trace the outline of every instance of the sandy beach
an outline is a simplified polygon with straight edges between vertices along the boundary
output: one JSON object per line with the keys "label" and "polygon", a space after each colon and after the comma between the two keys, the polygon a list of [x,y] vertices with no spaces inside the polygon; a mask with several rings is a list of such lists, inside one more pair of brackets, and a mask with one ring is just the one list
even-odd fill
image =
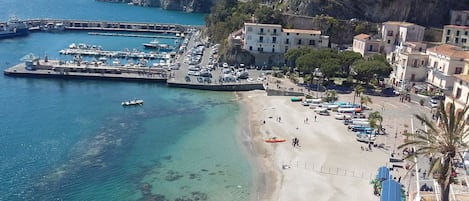
{"label": "sandy beach", "polygon": [[[362,151],[360,147],[368,145],[356,141],[352,132],[348,131],[341,121],[334,119],[334,112],[329,116],[321,116],[297,102],[291,102],[288,96],[267,96],[265,91],[240,92],[242,103],[246,105],[249,111],[249,117],[251,137],[254,153],[254,157],[258,163],[257,172],[259,183],[257,191],[256,200],[286,201],[315,200],[327,201],[356,200],[379,200],[379,197],[374,196],[370,182],[375,176],[379,167],[385,165],[389,157],[383,150],[377,149],[370,151]],[[282,143],[265,143],[264,139],[276,137],[288,140]],[[299,146],[293,147],[291,140],[295,137],[299,139]]]}

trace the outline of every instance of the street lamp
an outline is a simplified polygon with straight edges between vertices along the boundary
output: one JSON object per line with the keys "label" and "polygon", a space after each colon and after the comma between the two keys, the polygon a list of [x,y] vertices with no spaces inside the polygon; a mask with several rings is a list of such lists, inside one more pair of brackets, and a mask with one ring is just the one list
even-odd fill
{"label": "street lamp", "polygon": [[322,73],[319,70],[319,68],[315,68],[314,72],[313,73],[313,79],[316,79],[317,81],[317,92],[316,94],[318,99],[319,97],[318,98],[319,94],[319,85],[320,77],[322,77]]}

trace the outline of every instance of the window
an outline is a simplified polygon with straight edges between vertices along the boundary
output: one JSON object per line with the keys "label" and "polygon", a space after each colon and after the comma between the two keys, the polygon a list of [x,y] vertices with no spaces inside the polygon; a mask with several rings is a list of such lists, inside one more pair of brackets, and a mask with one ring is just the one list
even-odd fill
{"label": "window", "polygon": [[438,67],[438,62],[435,61],[433,67],[436,68]]}
{"label": "window", "polygon": [[415,81],[415,74],[411,74],[411,79],[409,80],[414,81]]}
{"label": "window", "polygon": [[249,51],[252,51],[253,50],[252,46],[249,46]]}
{"label": "window", "polygon": [[463,68],[461,67],[456,67],[455,69],[455,73],[453,74],[461,74],[463,70]]}
{"label": "window", "polygon": [[276,37],[272,37],[272,43],[276,43],[277,41],[276,42]]}
{"label": "window", "polygon": [[448,37],[446,37],[446,40],[445,40],[447,44],[450,40],[450,38]]}
{"label": "window", "polygon": [[263,47],[258,47],[257,49],[259,52],[263,52]]}
{"label": "window", "polygon": [[262,28],[260,28],[260,33],[263,33],[264,31],[264,29]]}
{"label": "window", "polygon": [[447,30],[447,35],[450,35],[451,31],[452,30]]}
{"label": "window", "polygon": [[373,45],[369,45],[368,51],[371,51],[369,52],[373,51]]}
{"label": "window", "polygon": [[456,91],[456,93],[455,98],[458,99],[462,96],[461,95],[462,89],[458,87]]}
{"label": "window", "polygon": [[273,29],[273,34],[277,34],[277,29]]}
{"label": "window", "polygon": [[275,48],[272,48],[272,53],[275,53]]}
{"label": "window", "polygon": [[291,35],[289,34],[291,33],[287,33],[287,36]]}
{"label": "window", "polygon": [[259,36],[259,42],[262,43],[263,43],[263,36]]}
{"label": "window", "polygon": [[387,43],[390,44],[391,42],[391,40],[388,40]]}
{"label": "window", "polygon": [[388,31],[387,34],[387,36],[393,36],[393,31]]}
{"label": "window", "polygon": [[289,44],[289,39],[287,38],[285,42],[285,44]]}
{"label": "window", "polygon": [[460,41],[458,39],[460,38],[455,38],[455,43],[458,43]]}
{"label": "window", "polygon": [[463,38],[465,39],[461,39],[461,43],[466,43],[467,41],[467,39]]}
{"label": "window", "polygon": [[468,31],[465,31],[464,34],[465,35],[467,36],[468,35]]}
{"label": "window", "polygon": [[314,46],[315,44],[315,40],[309,40],[309,45],[310,45]]}
{"label": "window", "polygon": [[456,36],[459,36],[460,32],[459,30],[457,31],[456,32]]}
{"label": "window", "polygon": [[417,67],[418,60],[416,58],[414,61],[413,59],[413,63],[412,67]]}
{"label": "window", "polygon": [[288,46],[285,47],[285,52],[289,51],[288,50]]}
{"label": "window", "polygon": [[252,30],[252,27],[247,27],[247,31],[250,32],[252,32],[253,28]]}
{"label": "window", "polygon": [[302,44],[302,40],[300,38],[298,41],[298,45],[301,45]]}

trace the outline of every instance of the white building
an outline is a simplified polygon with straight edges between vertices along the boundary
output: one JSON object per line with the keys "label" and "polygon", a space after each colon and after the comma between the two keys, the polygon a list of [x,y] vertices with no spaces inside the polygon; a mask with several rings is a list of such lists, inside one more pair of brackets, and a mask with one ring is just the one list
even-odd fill
{"label": "white building", "polygon": [[[455,75],[455,81],[453,85],[453,88],[452,93],[445,98],[445,109],[448,111],[452,104],[454,103],[455,105],[456,112],[461,112],[463,108],[467,105],[469,105],[469,75],[465,74],[466,75]],[[469,113],[467,113],[465,118],[467,119]]]}
{"label": "white building", "polygon": [[450,44],[453,45],[461,47],[467,49],[469,49],[469,26],[448,25],[445,25],[443,30],[442,43]]}
{"label": "white building", "polygon": [[469,59],[469,51],[465,51],[460,47],[455,46],[447,44],[442,45],[427,49],[427,53],[429,56],[428,69],[429,67],[427,81],[430,84],[427,90],[432,91],[438,89],[446,93],[451,92],[455,79],[453,75],[462,74],[465,64],[465,59]]}
{"label": "white building", "polygon": [[426,44],[419,42],[407,42],[401,46],[397,46],[394,51],[387,55],[387,59],[393,68],[393,70],[390,76],[392,84],[403,88],[410,88],[414,83],[419,82],[425,82],[427,77],[427,70],[428,56],[429,55],[425,54],[426,48]]}
{"label": "white building", "polygon": [[377,39],[372,38],[372,36],[363,33],[358,35],[354,36],[353,42],[352,51],[359,53],[364,57],[368,57],[369,55],[379,53],[380,49],[380,45],[381,41]]}
{"label": "white building", "polygon": [[281,25],[269,24],[245,23],[244,32],[243,49],[247,50],[256,57],[256,64],[261,64],[278,65],[284,63],[283,54],[289,49],[304,46],[310,47],[318,49],[328,47],[330,37],[321,35],[321,31],[315,30],[293,29],[283,29]]}
{"label": "white building", "polygon": [[382,40],[384,48],[386,54],[393,51],[396,47],[402,45],[407,42],[422,42],[424,34],[425,28],[422,26],[407,22],[388,21],[383,23],[381,32],[382,36]]}

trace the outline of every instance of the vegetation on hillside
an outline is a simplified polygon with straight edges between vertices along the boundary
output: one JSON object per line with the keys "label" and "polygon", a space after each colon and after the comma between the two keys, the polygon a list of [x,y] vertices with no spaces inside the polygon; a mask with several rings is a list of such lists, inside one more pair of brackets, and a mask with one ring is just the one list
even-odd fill
{"label": "vegetation on hillside", "polygon": [[235,0],[219,0],[212,8],[211,14],[206,17],[205,20],[208,34],[214,42],[221,43],[226,39],[229,34],[243,27],[244,22],[269,23],[282,24],[280,20],[281,13],[277,10],[272,9],[271,7],[267,6],[260,5],[258,0],[247,2],[239,2]]}

